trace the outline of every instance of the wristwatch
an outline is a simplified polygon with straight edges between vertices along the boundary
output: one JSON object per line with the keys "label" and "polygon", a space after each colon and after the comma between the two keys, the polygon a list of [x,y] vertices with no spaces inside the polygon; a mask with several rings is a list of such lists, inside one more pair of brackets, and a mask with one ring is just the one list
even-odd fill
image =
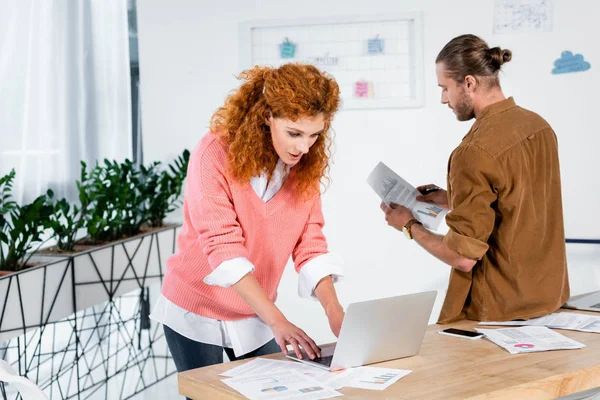
{"label": "wristwatch", "polygon": [[421,224],[417,219],[413,218],[412,218],[403,226],[402,230],[408,239],[412,240],[413,238],[411,227],[415,224]]}

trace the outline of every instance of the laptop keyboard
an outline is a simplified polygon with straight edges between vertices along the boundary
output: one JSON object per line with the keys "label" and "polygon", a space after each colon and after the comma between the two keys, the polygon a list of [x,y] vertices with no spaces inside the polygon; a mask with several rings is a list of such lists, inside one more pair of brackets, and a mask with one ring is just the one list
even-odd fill
{"label": "laptop keyboard", "polygon": [[333,356],[333,355],[329,356],[326,356],[318,358],[316,358],[312,360],[311,361],[322,365],[330,367],[332,362]]}
{"label": "laptop keyboard", "polygon": [[600,303],[596,304],[595,304],[591,306],[591,308],[595,308],[600,309]]}

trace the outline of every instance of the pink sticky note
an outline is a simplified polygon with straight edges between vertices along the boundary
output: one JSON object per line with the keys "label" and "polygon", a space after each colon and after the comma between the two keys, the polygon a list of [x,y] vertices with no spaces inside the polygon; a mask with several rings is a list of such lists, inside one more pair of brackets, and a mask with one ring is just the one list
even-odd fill
{"label": "pink sticky note", "polygon": [[359,81],[355,83],[355,96],[361,98],[368,98],[369,96],[369,83],[366,81]]}

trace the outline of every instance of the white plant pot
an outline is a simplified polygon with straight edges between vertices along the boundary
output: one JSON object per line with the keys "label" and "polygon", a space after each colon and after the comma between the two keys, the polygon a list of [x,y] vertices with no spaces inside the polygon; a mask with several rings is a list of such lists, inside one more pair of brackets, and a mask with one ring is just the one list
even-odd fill
{"label": "white plant pot", "polygon": [[0,342],[19,336],[32,329],[37,329],[48,323],[58,321],[76,312],[105,302],[113,298],[143,287],[160,282],[165,271],[167,258],[174,253],[180,225],[167,227],[145,234],[67,256],[43,256],[43,261],[55,260],[46,264],[20,271],[0,278]]}

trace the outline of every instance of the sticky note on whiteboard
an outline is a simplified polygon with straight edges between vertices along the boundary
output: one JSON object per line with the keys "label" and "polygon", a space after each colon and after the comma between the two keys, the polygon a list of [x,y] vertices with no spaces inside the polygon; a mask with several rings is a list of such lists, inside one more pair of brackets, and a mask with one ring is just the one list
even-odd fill
{"label": "sticky note on whiteboard", "polygon": [[377,38],[368,39],[367,51],[369,55],[383,54],[384,50],[384,41],[382,38],[376,37]]}
{"label": "sticky note on whiteboard", "polygon": [[296,44],[288,41],[286,41],[280,44],[280,57],[286,59],[295,58]]}
{"label": "sticky note on whiteboard", "polygon": [[357,81],[355,84],[354,93],[355,97],[360,98],[369,98],[373,96],[372,85],[370,82],[366,81]]}

